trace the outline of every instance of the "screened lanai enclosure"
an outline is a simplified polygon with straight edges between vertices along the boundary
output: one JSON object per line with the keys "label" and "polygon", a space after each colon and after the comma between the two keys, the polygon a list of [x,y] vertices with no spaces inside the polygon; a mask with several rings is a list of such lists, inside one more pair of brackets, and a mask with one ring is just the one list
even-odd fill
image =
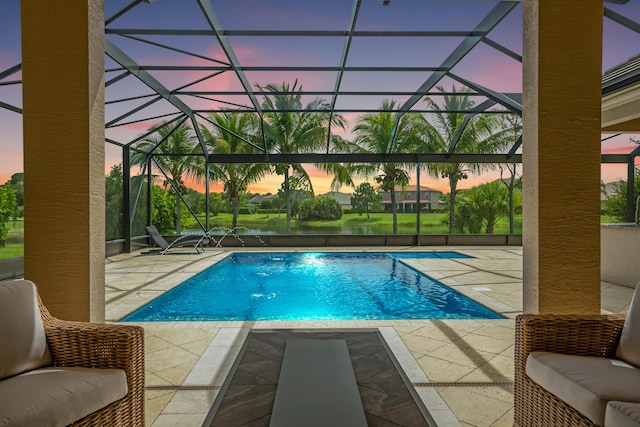
{"label": "screened lanai enclosure", "polygon": [[[522,9],[521,1],[471,0],[441,1],[429,0],[235,1],[219,0],[105,0],[105,64],[107,239],[120,241],[125,252],[135,247],[136,238],[146,234],[145,226],[154,223],[166,234],[211,232],[213,236],[234,233],[244,237],[225,241],[229,244],[319,244],[310,234],[334,235],[323,244],[445,244],[457,241],[450,236],[494,233],[506,235],[503,244],[520,244],[520,181],[527,178],[522,162]],[[640,77],[640,8],[637,2],[605,1],[603,51],[603,98],[637,84]],[[613,127],[602,129],[602,163],[622,165],[627,180],[633,180],[640,148]],[[20,113],[21,64],[0,64],[0,105],[3,115]],[[489,230],[487,218],[472,218],[480,211],[474,197],[496,202],[484,216],[501,216],[506,225],[503,231]],[[335,211],[360,213],[357,228],[338,221]],[[468,180],[481,176],[489,183],[480,190],[461,192]],[[269,219],[272,228],[259,229],[247,219],[256,215]],[[636,196],[628,185],[627,204],[628,220],[633,217]],[[218,223],[219,212],[230,214],[231,223]],[[380,227],[363,220],[376,212]],[[365,234],[379,239],[357,240]],[[439,212],[437,223],[427,219]]]}

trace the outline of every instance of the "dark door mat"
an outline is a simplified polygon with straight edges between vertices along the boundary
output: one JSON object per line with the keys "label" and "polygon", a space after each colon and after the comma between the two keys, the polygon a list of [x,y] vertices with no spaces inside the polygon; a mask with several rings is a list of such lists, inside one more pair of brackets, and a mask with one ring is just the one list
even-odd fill
{"label": "dark door mat", "polygon": [[429,426],[435,424],[377,329],[287,329],[267,330],[257,329],[250,332],[203,425],[207,427],[256,427],[269,425],[286,342],[292,339],[345,339],[348,348],[366,417],[369,426]]}

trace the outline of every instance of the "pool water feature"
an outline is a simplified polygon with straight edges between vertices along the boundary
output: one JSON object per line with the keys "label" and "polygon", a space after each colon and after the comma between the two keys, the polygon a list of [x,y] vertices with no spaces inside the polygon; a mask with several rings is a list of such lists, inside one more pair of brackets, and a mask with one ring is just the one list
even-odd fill
{"label": "pool water feature", "polygon": [[465,254],[449,251],[428,252],[393,252],[389,253],[363,252],[301,252],[235,253],[191,278],[125,317],[121,321],[230,321],[291,320],[337,320],[444,319],[503,318],[498,314],[405,264],[401,259],[414,258],[469,258]]}

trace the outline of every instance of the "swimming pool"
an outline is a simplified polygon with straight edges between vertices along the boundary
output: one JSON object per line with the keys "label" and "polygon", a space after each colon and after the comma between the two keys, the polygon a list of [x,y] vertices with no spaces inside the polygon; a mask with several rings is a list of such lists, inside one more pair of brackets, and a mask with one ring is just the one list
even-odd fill
{"label": "swimming pool", "polygon": [[498,319],[500,315],[403,263],[402,258],[469,258],[465,254],[449,251],[429,252],[394,252],[388,253],[366,252],[306,252],[235,253],[191,278],[125,317],[121,321],[182,321],[343,320],[367,319],[374,320],[405,319],[483,318]]}

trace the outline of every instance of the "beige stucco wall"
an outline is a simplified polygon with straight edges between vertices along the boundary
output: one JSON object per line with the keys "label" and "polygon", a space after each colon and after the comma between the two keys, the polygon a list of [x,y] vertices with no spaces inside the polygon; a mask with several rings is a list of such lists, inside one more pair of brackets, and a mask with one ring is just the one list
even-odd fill
{"label": "beige stucco wall", "polygon": [[604,281],[634,288],[640,280],[640,227],[632,226],[625,227],[614,225],[610,226],[604,225],[601,228],[601,279]]}
{"label": "beige stucco wall", "polygon": [[599,228],[600,208],[599,184],[600,180],[601,74],[602,19],[603,3],[577,0],[524,0],[523,5],[524,29],[523,66],[523,173],[526,178],[523,183],[523,308],[525,313],[600,313],[600,232]]}
{"label": "beige stucco wall", "polygon": [[52,2],[47,0],[23,0],[21,4],[25,199],[25,244],[24,267],[25,278],[35,282],[45,304],[55,316],[71,320],[104,321],[105,206],[104,195],[104,13],[102,0]]}

